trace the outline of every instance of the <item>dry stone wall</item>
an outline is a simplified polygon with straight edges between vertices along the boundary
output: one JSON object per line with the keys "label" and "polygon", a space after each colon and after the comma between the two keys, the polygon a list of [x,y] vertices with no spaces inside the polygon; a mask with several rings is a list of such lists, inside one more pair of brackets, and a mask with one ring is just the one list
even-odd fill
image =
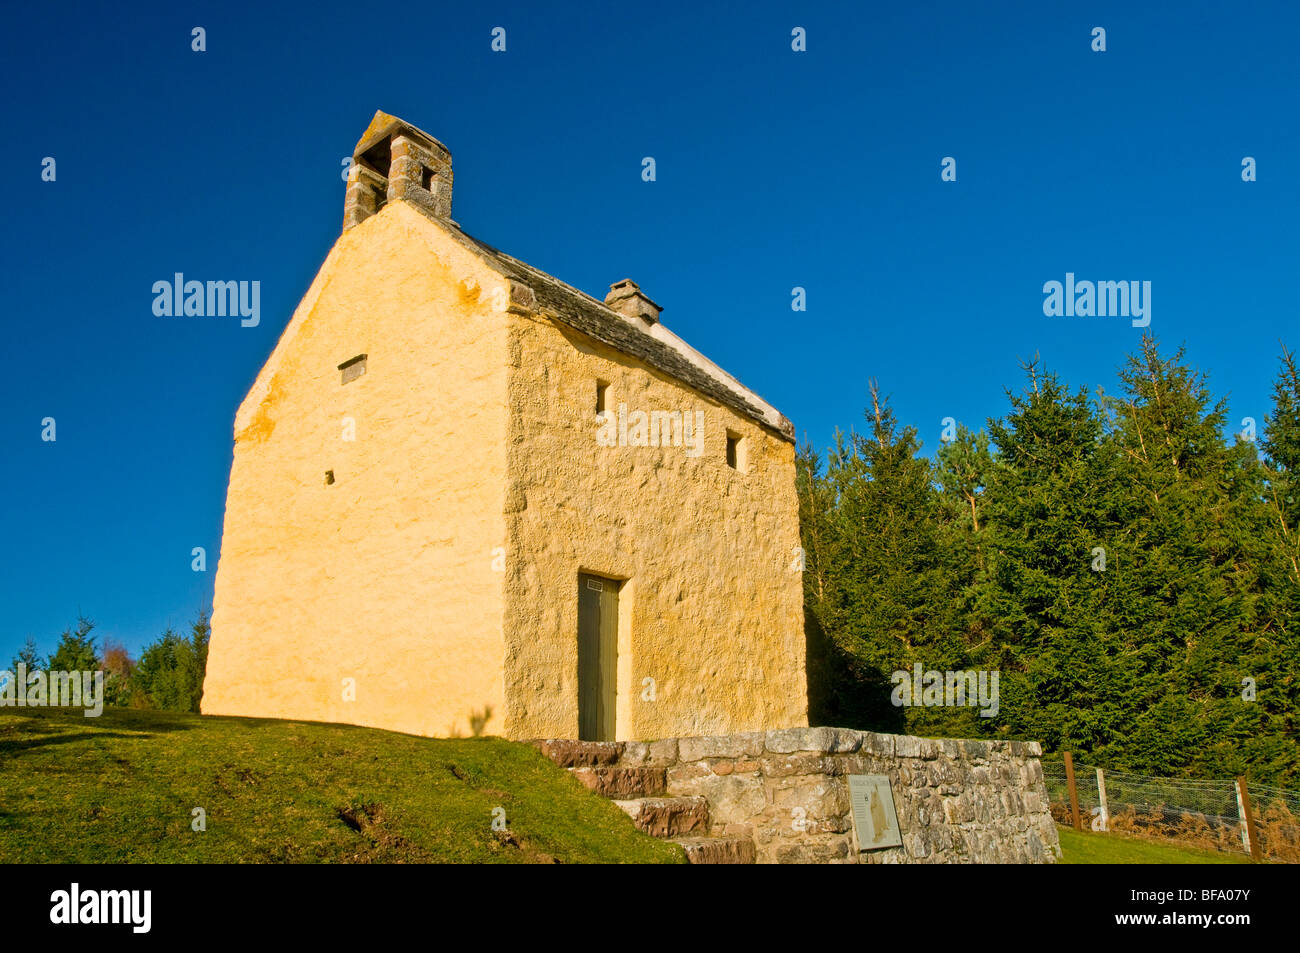
{"label": "dry stone wall", "polygon": [[[661,771],[668,797],[698,797],[707,801],[711,837],[752,836],[761,863],[1053,863],[1059,854],[1059,840],[1049,810],[1037,742],[931,739],[830,728],[794,728],[774,731],[610,744],[609,767]],[[901,846],[859,853],[852,825],[847,775],[880,773],[889,777],[903,842]]]}

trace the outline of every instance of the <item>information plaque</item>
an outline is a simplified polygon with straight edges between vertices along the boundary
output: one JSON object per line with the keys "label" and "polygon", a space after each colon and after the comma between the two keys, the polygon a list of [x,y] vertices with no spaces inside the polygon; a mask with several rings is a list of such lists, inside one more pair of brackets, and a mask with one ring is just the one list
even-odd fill
{"label": "information plaque", "polygon": [[902,842],[888,775],[848,775],[852,816],[860,850],[866,851],[890,847],[901,846]]}

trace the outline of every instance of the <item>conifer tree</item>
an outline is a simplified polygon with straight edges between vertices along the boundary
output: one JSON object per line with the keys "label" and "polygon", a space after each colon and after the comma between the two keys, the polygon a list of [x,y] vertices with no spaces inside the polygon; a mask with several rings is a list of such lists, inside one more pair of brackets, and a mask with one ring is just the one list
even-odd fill
{"label": "conifer tree", "polygon": [[132,674],[131,695],[133,705],[175,711],[198,712],[205,672],[210,629],[207,612],[202,611],[192,626],[188,638],[168,627],[159,639],[143,650]]}
{"label": "conifer tree", "polygon": [[26,639],[23,647],[12,660],[8,670],[16,675],[20,663],[24,665],[26,672],[44,669],[44,665],[38,652],[37,645],[34,638],[29,635]]}
{"label": "conifer tree", "polygon": [[898,428],[887,400],[873,381],[870,386],[871,405],[867,412],[868,434],[838,435],[816,498],[826,508],[812,530],[805,532],[805,549],[816,548],[818,572],[806,575],[806,594],[817,621],[837,653],[832,673],[837,724],[899,730],[946,717],[943,712],[915,708],[902,710],[891,703],[892,673],[920,662],[927,669],[959,669],[964,656],[941,530],[944,516],[929,461],[917,454],[920,448],[914,428]]}
{"label": "conifer tree", "polygon": [[1293,354],[1284,347],[1281,359],[1281,367],[1273,388],[1274,404],[1272,412],[1266,419],[1260,446],[1267,458],[1267,501],[1274,524],[1274,534],[1296,582],[1300,585],[1300,369]]}
{"label": "conifer tree", "polygon": [[[819,646],[828,701],[817,717],[822,723],[940,735],[989,734],[1042,740],[1049,751],[1067,748],[1103,766],[1169,776],[1222,777],[1242,774],[1271,783],[1300,783],[1300,368],[1285,348],[1258,454],[1249,438],[1226,438],[1227,402],[1212,396],[1207,378],[1188,363],[1182,347],[1168,355],[1147,335],[1121,369],[1116,392],[1073,390],[1033,360],[1022,365],[1026,381],[1004,417],[988,421],[987,436],[962,426],[931,463],[922,456],[914,428],[900,427],[874,384],[866,434],[839,435],[824,464],[809,446],[800,450],[798,477],[810,646]],[[888,702],[890,674],[919,662],[928,670],[970,667],[1000,671],[1000,713],[995,720],[977,719],[972,710],[893,708]]]}
{"label": "conifer tree", "polygon": [[51,671],[66,671],[70,672],[95,671],[100,669],[100,661],[94,638],[91,634],[96,625],[93,621],[83,616],[78,621],[76,628],[65,630],[61,635],[55,651],[48,659],[47,668]]}
{"label": "conifer tree", "polygon": [[1050,747],[1088,748],[1106,736],[1106,726],[1118,715],[1107,687],[1105,638],[1095,613],[1086,606],[1095,599],[1098,577],[1116,557],[1112,536],[1114,500],[1109,498],[1101,475],[1110,463],[1101,442],[1102,418],[1084,390],[1071,392],[1056,375],[1042,370],[1037,359],[1021,364],[1026,379],[1022,393],[1007,393],[1012,410],[1005,418],[989,421],[989,433],[998,450],[998,464],[989,477],[986,493],[988,572],[980,586],[975,608],[992,630],[995,649],[990,663],[1001,671],[1001,728],[1016,737],[1038,737]]}

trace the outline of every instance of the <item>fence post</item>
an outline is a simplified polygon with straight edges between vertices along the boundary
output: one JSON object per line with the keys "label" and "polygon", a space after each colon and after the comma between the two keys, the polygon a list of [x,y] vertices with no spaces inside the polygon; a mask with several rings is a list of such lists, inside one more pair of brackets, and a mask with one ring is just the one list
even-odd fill
{"label": "fence post", "polygon": [[1067,750],[1064,754],[1064,760],[1071,811],[1074,830],[1082,831],[1073,761],[1071,752]]}
{"label": "fence post", "polygon": [[1236,780],[1239,811],[1244,822],[1242,830],[1244,845],[1254,860],[1258,862],[1262,860],[1262,851],[1251,810],[1250,800],[1245,777],[1240,775]]}
{"label": "fence post", "polygon": [[1103,770],[1099,766],[1096,770],[1096,778],[1099,796],[1100,831],[1109,831],[1109,818],[1108,803]]}

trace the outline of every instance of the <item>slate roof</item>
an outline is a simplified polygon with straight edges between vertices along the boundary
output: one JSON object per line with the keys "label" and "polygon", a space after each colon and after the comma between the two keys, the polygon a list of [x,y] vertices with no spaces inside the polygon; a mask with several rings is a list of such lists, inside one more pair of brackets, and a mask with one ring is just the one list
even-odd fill
{"label": "slate roof", "polygon": [[707,370],[693,363],[678,350],[641,329],[635,323],[584,292],[469,235],[452,223],[438,218],[419,206],[413,206],[463,240],[504,275],[528,286],[533,291],[539,311],[621,352],[634,357],[758,423],[771,432],[793,443],[795,439],[793,424],[786,417],[773,409],[766,410]]}
{"label": "slate roof", "polygon": [[[539,311],[586,335],[639,360],[762,425],[767,430],[793,443],[795,430],[789,420],[730,375],[672,334],[681,348],[655,336],[637,319],[622,315],[591,296],[465,233],[455,222],[439,216],[417,202],[407,202],[483,258],[496,271],[531,288]],[[450,154],[445,145],[424,131],[391,114],[378,110],[354,150],[354,159],[362,156],[379,142],[398,133],[409,136],[450,163]],[[716,369],[700,366],[689,352]]]}

